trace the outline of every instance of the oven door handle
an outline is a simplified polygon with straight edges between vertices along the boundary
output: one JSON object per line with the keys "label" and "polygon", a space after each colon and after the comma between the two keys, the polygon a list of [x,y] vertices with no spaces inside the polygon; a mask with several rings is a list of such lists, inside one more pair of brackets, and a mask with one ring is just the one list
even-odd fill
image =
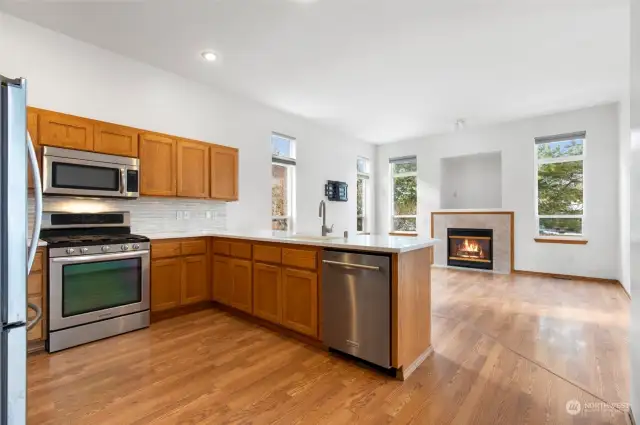
{"label": "oven door handle", "polygon": [[93,262],[102,260],[104,261],[108,261],[116,259],[121,259],[143,257],[150,255],[148,250],[143,250],[141,251],[126,252],[105,254],[89,255],[81,255],[77,256],[65,257],[52,258],[50,261],[53,263],[74,263]]}

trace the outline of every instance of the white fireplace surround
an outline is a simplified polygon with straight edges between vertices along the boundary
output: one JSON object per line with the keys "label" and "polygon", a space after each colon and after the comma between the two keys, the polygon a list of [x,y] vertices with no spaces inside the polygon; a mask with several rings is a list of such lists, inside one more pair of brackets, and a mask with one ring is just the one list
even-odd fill
{"label": "white fireplace surround", "polygon": [[513,223],[514,213],[510,211],[438,211],[431,214],[432,237],[439,240],[434,248],[434,265],[447,267],[448,244],[447,228],[493,229],[493,273],[510,274],[513,270]]}

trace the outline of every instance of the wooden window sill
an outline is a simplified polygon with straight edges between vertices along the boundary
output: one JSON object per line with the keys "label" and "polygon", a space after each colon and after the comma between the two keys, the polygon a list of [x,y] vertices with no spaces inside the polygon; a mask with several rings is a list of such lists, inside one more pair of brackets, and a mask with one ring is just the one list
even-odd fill
{"label": "wooden window sill", "polygon": [[538,237],[534,238],[535,242],[540,243],[548,243],[563,244],[586,245],[589,241],[585,239],[577,239],[579,238],[573,239],[565,238],[545,237]]}
{"label": "wooden window sill", "polygon": [[414,232],[415,233],[405,232],[390,232],[389,235],[392,236],[401,236],[414,237],[418,236],[418,234]]}

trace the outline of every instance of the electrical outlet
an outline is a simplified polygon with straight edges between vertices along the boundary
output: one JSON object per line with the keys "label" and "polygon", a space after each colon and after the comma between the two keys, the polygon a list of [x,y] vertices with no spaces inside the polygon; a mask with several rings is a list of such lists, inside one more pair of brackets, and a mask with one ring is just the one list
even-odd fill
{"label": "electrical outlet", "polygon": [[183,216],[185,220],[189,220],[190,218],[190,211],[184,211],[183,214]]}
{"label": "electrical outlet", "polygon": [[182,211],[177,211],[176,214],[176,220],[181,220],[183,219],[183,215]]}
{"label": "electrical outlet", "polygon": [[206,219],[212,219],[212,211],[208,210],[210,211],[206,211]]}

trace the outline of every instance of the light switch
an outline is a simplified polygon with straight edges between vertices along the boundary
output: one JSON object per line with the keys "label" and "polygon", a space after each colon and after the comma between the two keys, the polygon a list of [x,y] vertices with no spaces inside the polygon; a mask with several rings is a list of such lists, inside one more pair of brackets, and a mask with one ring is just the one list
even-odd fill
{"label": "light switch", "polygon": [[212,219],[212,211],[208,210],[210,211],[206,211],[206,219]]}
{"label": "light switch", "polygon": [[176,220],[181,220],[183,219],[183,215],[182,211],[177,211],[176,214]]}
{"label": "light switch", "polygon": [[183,215],[185,220],[189,220],[190,218],[190,211],[184,211]]}

